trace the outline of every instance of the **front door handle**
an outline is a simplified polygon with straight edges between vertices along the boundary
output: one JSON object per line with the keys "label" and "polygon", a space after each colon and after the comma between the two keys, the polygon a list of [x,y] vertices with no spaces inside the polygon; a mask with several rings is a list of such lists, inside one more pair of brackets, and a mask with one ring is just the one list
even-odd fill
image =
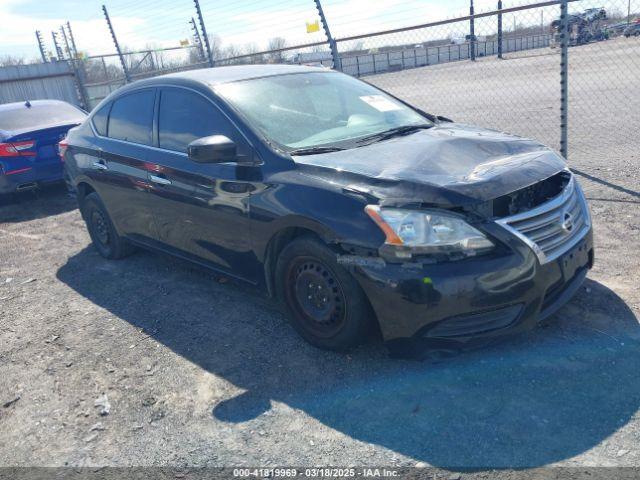
{"label": "front door handle", "polygon": [[162,185],[171,185],[172,181],[166,178],[151,174],[149,175],[151,181],[157,184]]}
{"label": "front door handle", "polygon": [[93,163],[93,168],[97,170],[108,170],[108,166],[101,160],[100,160]]}

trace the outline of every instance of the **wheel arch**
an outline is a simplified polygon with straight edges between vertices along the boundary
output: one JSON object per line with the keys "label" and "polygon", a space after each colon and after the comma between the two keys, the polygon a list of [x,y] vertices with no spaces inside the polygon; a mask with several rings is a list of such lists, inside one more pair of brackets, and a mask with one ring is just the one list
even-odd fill
{"label": "wheel arch", "polygon": [[[308,223],[300,225],[291,225],[278,230],[271,237],[268,243],[264,256],[264,271],[266,288],[269,296],[277,300],[282,300],[278,297],[276,285],[276,268],[279,256],[286,246],[298,238],[309,237],[316,239],[333,251],[336,255],[345,254],[349,245],[343,245],[340,239],[324,226],[319,226],[313,223]],[[379,320],[370,300],[363,290],[364,298],[371,316],[371,338],[381,339],[382,335]],[[354,278],[355,284],[362,290],[360,283],[357,278]],[[349,270],[347,273],[352,274]]]}
{"label": "wheel arch", "polygon": [[337,242],[336,237],[327,227],[308,221],[300,221],[277,229],[270,237],[265,249],[263,257],[265,283],[269,296],[276,298],[275,287],[275,271],[278,258],[283,249],[290,243],[297,238],[305,236],[311,236],[316,238],[331,248],[337,248]]}
{"label": "wheel arch", "polygon": [[78,199],[78,203],[80,204],[88,194],[96,192],[95,188],[87,181],[81,180],[76,186],[76,190]]}

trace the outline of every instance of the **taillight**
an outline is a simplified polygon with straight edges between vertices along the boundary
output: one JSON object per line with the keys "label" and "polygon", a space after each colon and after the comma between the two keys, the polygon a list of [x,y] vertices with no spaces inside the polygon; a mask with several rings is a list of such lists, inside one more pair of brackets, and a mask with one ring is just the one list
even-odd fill
{"label": "taillight", "polygon": [[35,141],[21,141],[23,142],[4,143],[0,143],[0,157],[6,157],[29,156],[36,156],[36,152],[30,150],[35,146]]}
{"label": "taillight", "polygon": [[66,152],[68,147],[68,143],[66,139],[67,138],[65,138],[58,143],[58,153],[62,162],[64,162],[64,156]]}

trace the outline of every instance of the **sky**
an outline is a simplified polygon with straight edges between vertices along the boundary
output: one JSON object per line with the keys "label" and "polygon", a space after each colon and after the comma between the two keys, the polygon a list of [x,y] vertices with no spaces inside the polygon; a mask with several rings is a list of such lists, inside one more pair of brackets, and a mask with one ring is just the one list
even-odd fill
{"label": "sky", "polygon": [[[106,5],[120,44],[134,50],[178,46],[181,40],[191,38],[190,19],[196,16],[193,0],[23,0],[0,0],[0,17],[2,21],[0,32],[0,55],[26,56],[29,60],[39,57],[35,34],[36,29],[41,30],[47,51],[54,51],[50,31],[58,30],[63,23],[70,22],[78,50],[92,55],[114,53],[115,49],[101,9],[102,3]],[[265,49],[270,38],[277,36],[285,37],[288,45],[304,44],[324,40],[323,32],[306,33],[306,23],[313,22],[318,18],[313,0],[199,0],[208,33],[218,35],[223,45],[253,46],[257,49]],[[321,0],[333,34],[336,38],[439,20],[467,14],[470,0]],[[428,39],[419,37],[421,33],[415,31],[397,35],[398,43],[417,43]],[[475,0],[476,12],[495,9],[497,0]],[[461,23],[448,27],[444,33],[450,36],[464,35],[468,24]],[[478,34],[482,34],[483,22],[487,25],[484,29],[495,30],[495,20],[488,21],[478,20]],[[506,7],[532,2],[524,0],[503,0]]]}

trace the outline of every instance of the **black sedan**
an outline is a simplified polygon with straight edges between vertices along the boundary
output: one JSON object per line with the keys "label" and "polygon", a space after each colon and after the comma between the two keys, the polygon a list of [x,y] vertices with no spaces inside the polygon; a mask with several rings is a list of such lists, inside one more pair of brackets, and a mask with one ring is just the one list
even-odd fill
{"label": "black sedan", "polygon": [[523,331],[553,313],[574,294],[594,261],[590,214],[579,184],[558,154],[535,141],[458,123],[423,112],[368,84],[338,72],[303,66],[263,65],[204,69],[135,82],[108,96],[81,126],[70,131],[64,149],[65,163],[96,250],[107,259],[123,258],[137,246],[164,251],[264,288],[284,304],[294,327],[307,341],[322,348],[347,349],[378,333],[386,341],[401,343],[409,338],[459,343]]}

